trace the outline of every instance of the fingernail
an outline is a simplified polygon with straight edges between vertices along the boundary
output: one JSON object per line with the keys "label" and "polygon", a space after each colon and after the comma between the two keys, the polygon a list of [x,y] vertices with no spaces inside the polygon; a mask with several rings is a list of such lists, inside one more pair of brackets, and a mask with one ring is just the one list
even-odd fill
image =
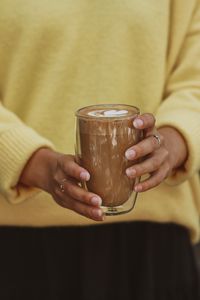
{"label": "fingernail", "polygon": [[135,119],[133,123],[134,127],[138,128],[136,127],[142,127],[144,123],[141,119]]}
{"label": "fingernail", "polygon": [[102,199],[99,197],[95,196],[93,197],[92,197],[91,201],[92,205],[97,206],[101,206],[102,204]]}
{"label": "fingernail", "polygon": [[80,178],[85,181],[88,181],[90,178],[90,174],[88,172],[84,171],[83,170],[80,174]]}
{"label": "fingernail", "polygon": [[97,218],[101,218],[103,214],[101,209],[93,209],[93,213],[92,211],[94,217]]}
{"label": "fingernail", "polygon": [[137,192],[141,192],[142,190],[142,186],[140,185],[136,185],[134,188],[135,191]]}
{"label": "fingernail", "polygon": [[136,156],[136,152],[133,150],[127,150],[125,154],[126,158],[128,159],[132,159]]}
{"label": "fingernail", "polygon": [[126,169],[126,175],[130,177],[134,177],[136,174],[136,170],[134,169]]}

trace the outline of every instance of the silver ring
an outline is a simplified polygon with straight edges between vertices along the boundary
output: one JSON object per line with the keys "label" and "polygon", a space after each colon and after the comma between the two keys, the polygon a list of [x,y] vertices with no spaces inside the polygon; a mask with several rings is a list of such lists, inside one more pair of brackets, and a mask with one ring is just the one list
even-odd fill
{"label": "silver ring", "polygon": [[161,145],[161,140],[159,136],[160,135],[153,134],[155,135],[151,135],[155,138],[156,138],[157,141],[159,146]]}
{"label": "silver ring", "polygon": [[59,185],[61,192],[64,193],[65,191],[64,186],[64,182],[68,181],[67,180],[65,177],[64,179],[62,179],[60,184]]}

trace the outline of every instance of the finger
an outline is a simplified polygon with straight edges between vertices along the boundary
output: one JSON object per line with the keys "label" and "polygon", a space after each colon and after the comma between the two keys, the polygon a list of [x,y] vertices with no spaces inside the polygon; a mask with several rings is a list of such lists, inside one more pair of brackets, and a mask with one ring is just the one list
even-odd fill
{"label": "finger", "polygon": [[75,200],[75,199],[70,198],[65,196],[60,190],[58,190],[56,191],[56,195],[54,198],[58,204],[65,208],[72,210],[77,213],[90,219],[97,221],[103,221],[105,217],[104,216],[103,212],[100,208],[91,206],[88,205]]}
{"label": "finger", "polygon": [[161,135],[159,136],[161,143],[158,143],[157,137],[156,139],[155,136],[151,135],[132,147],[128,149],[125,153],[126,158],[129,160],[140,158],[147,155],[160,148],[160,147],[162,143],[163,139]]}
{"label": "finger", "polygon": [[74,160],[73,156],[65,155],[61,155],[63,156],[59,159],[58,163],[62,169],[63,172],[70,177],[74,178],[78,180],[88,181],[90,179],[90,175],[88,171],[77,164]]}
{"label": "finger", "polygon": [[139,115],[133,122],[134,127],[140,129],[147,129],[152,130],[155,125],[155,119],[154,115],[149,113],[144,113],[146,114]]}
{"label": "finger", "polygon": [[153,173],[150,177],[142,182],[141,182],[134,187],[134,190],[137,192],[143,192],[148,190],[157,186],[166,178],[169,171],[169,169],[168,164],[163,164],[161,168],[157,171]]}
{"label": "finger", "polygon": [[69,181],[67,181],[63,183],[63,186],[64,194],[66,194],[72,198],[89,205],[97,206],[101,206],[102,204],[102,199],[97,195],[89,192],[85,190],[79,186]]}
{"label": "finger", "polygon": [[92,219],[96,221],[103,221],[104,219],[103,211],[99,208],[95,208],[82,203],[77,201],[72,201],[71,204],[71,209],[76,212],[88,218]]}
{"label": "finger", "polygon": [[168,156],[168,152],[165,148],[157,150],[150,158],[149,158],[138,164],[136,164],[133,166],[127,169],[126,168],[126,173],[129,178],[139,177],[148,173],[151,173],[155,171],[160,168],[163,163],[167,158]]}

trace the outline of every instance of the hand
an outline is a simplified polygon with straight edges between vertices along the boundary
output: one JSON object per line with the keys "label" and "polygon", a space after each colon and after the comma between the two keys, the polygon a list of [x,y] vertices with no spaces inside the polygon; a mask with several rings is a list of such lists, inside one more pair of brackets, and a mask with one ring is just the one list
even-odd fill
{"label": "hand", "polygon": [[90,174],[83,168],[78,165],[75,161],[74,156],[61,154],[45,148],[41,148],[34,154],[27,164],[20,179],[20,183],[25,185],[39,188],[44,190],[51,194],[56,203],[65,208],[71,209],[79,214],[94,220],[97,221],[102,221],[104,217],[101,209],[100,208],[102,201],[100,197],[94,193],[88,192],[79,186],[79,182],[89,180]]}
{"label": "hand", "polygon": [[[139,177],[143,175],[149,174],[150,176],[145,180],[134,186],[134,190],[138,192],[143,192],[155,187],[165,180],[174,170],[181,167],[185,161],[187,157],[187,147],[183,138],[179,132],[175,128],[169,127],[164,127],[156,130],[155,123],[155,117],[151,114],[143,114],[134,120],[134,127],[138,129],[143,130],[144,134],[144,139],[137,144],[127,150],[125,156],[130,160],[141,159],[141,162],[137,163],[131,167],[126,170],[126,173],[129,178]],[[156,138],[155,135],[159,137],[160,141]]]}

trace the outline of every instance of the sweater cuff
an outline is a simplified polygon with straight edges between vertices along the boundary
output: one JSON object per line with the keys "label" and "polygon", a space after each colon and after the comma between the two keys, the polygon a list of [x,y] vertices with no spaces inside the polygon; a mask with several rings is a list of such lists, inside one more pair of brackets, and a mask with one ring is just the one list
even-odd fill
{"label": "sweater cuff", "polygon": [[40,190],[33,188],[27,187],[18,184],[19,179],[24,168],[26,164],[35,151],[36,151],[40,148],[46,147],[49,148],[54,148],[53,144],[48,140],[42,137],[32,129],[28,127],[19,125],[3,133],[0,137],[0,192],[9,202],[14,204],[19,203],[23,201]]}
{"label": "sweater cuff", "polygon": [[200,157],[199,153],[200,147],[200,142],[199,135],[200,129],[199,116],[190,111],[185,108],[176,110],[176,109],[171,110],[166,108],[165,110],[161,109],[156,116],[156,120],[157,128],[168,126],[172,127],[179,131],[185,140],[187,147],[188,151],[188,155],[187,160],[184,165],[180,168],[176,169],[174,173],[166,179],[166,183],[170,185],[175,185],[179,184],[183,182],[192,176],[197,171],[200,164]]}

